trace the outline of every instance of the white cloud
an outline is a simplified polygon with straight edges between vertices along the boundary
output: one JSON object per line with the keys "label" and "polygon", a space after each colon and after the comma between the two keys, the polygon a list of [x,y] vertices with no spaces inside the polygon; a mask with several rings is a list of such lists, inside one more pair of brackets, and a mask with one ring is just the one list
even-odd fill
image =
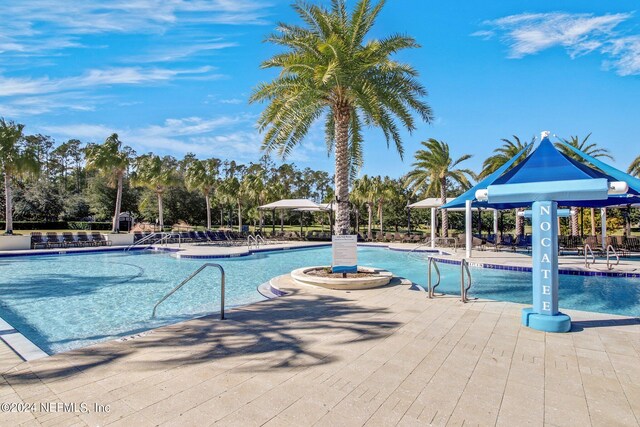
{"label": "white cloud", "polygon": [[640,49],[637,36],[624,36],[619,33],[619,27],[632,18],[633,14],[623,13],[599,15],[554,12],[533,14],[529,13],[513,15],[482,23],[490,29],[476,32],[472,35],[488,39],[498,36],[509,48],[509,58],[522,58],[555,47],[563,47],[572,58],[595,52],[606,55],[605,65],[616,70],[621,75],[640,74],[639,58]]}
{"label": "white cloud", "polygon": [[192,78],[206,74],[208,78],[220,78],[224,76],[208,73],[214,68],[207,66],[189,69],[147,68],[135,67],[125,67],[102,69],[92,69],[79,76],[54,79],[48,77],[36,78],[11,78],[0,76],[0,97],[56,93],[59,92],[100,86],[144,84],[163,82],[179,78]]}
{"label": "white cloud", "polygon": [[127,34],[162,33],[177,25],[194,24],[260,25],[266,23],[266,17],[269,13],[270,4],[255,0],[170,0],[111,0],[107,2],[99,0],[69,1],[49,0],[5,1],[2,6],[2,15],[11,19],[4,19],[0,31],[0,52],[33,53],[80,46],[77,41],[82,35],[117,33]]}
{"label": "white cloud", "polygon": [[[235,116],[221,116],[209,118],[194,117],[166,119],[162,124],[145,126],[138,128],[125,128],[111,127],[101,124],[79,124],[44,126],[35,131],[50,135],[57,139],[75,138],[89,142],[102,142],[110,134],[117,133],[122,141],[136,150],[139,154],[150,151],[160,154],[171,154],[177,157],[182,157],[189,151],[201,157],[215,157],[243,162],[256,161],[261,155],[262,136],[254,129],[255,116],[243,114]],[[307,163],[318,156],[326,157],[325,148],[306,141],[286,160]]]}

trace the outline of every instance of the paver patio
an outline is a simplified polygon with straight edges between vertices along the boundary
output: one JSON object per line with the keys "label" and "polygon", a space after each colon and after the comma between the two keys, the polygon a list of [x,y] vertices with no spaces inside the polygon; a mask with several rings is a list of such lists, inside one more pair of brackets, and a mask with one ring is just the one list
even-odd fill
{"label": "paver patio", "polygon": [[[275,282],[291,294],[230,311],[225,322],[211,316],[165,327],[128,341],[112,341],[31,362],[20,362],[8,352],[0,351],[0,365],[4,372],[0,385],[1,402],[56,402],[89,404],[89,412],[13,412],[0,414],[0,425],[80,425],[165,426],[210,425],[326,426],[345,425],[555,425],[638,425],[640,414],[640,319],[573,311],[574,330],[566,334],[547,334],[520,326],[520,304],[486,301],[463,304],[451,296],[428,300],[424,292],[399,281],[380,289],[347,292],[297,286],[284,276]],[[110,406],[110,412],[94,412],[93,403]]]}

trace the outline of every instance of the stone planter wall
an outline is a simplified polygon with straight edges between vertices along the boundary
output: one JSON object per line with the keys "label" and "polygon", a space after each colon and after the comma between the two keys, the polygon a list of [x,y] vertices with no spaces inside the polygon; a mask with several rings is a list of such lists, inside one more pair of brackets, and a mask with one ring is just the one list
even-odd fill
{"label": "stone planter wall", "polygon": [[11,236],[0,236],[0,251],[21,250],[29,250],[31,245],[31,239],[30,235],[15,235]]}
{"label": "stone planter wall", "polygon": [[120,233],[118,234],[103,234],[106,239],[112,242],[112,246],[128,246],[134,244],[134,235],[129,233]]}

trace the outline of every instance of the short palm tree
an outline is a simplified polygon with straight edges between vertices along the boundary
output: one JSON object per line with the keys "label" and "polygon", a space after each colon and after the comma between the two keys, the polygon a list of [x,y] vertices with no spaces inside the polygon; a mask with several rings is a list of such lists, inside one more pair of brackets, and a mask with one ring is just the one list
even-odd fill
{"label": "short palm tree", "polygon": [[107,138],[103,144],[88,144],[85,149],[86,165],[87,170],[95,170],[105,177],[109,185],[116,186],[117,190],[115,207],[115,211],[113,219],[112,230],[115,233],[119,231],[119,219],[122,200],[123,186],[123,179],[132,161],[132,157],[134,154],[134,150],[127,146],[123,146],[116,133],[114,133]]}
{"label": "short palm tree", "polygon": [[[613,161],[613,158],[609,150],[605,148],[599,148],[596,143],[587,143],[592,133],[589,133],[586,137],[580,140],[578,136],[572,136],[568,139],[563,139],[564,142],[590,156],[596,158],[607,158]],[[565,155],[579,162],[585,162],[582,158],[563,144],[556,143],[556,147]],[[575,236],[579,235],[578,228],[578,219],[577,210],[573,209],[571,216],[571,225],[572,235]],[[596,235],[595,209],[591,207],[590,211],[591,235]]]}
{"label": "short palm tree", "polygon": [[[527,144],[522,142],[518,136],[513,135],[513,141],[505,138],[501,140],[504,144],[500,147],[496,148],[493,152],[494,154],[486,159],[483,163],[483,168],[481,174],[479,175],[479,179],[485,178],[497,170],[528,146],[527,150],[523,154],[519,159],[514,162],[514,166],[518,164],[532,152],[533,148],[533,142],[535,142],[535,137],[532,137],[531,141]],[[516,227],[516,235],[520,236],[520,235],[524,234],[524,222],[523,217],[519,216],[516,209],[515,223]]]}
{"label": "short palm tree", "polygon": [[251,96],[250,102],[269,102],[258,122],[260,131],[266,131],[262,148],[268,151],[275,150],[285,158],[305,137],[316,120],[324,118],[327,149],[335,151],[335,192],[337,204],[335,231],[340,235],[349,230],[349,179],[355,169],[362,165],[363,125],[378,127],[382,130],[388,146],[392,141],[402,157],[403,150],[400,127],[413,131],[416,126],[412,112],[416,111],[425,122],[432,121],[431,108],[420,99],[426,95],[426,90],[417,80],[417,71],[409,65],[394,60],[390,57],[403,49],[419,47],[413,38],[401,35],[394,35],[381,39],[366,39],[384,4],[384,0],[374,4],[369,0],[358,0],[351,15],[346,9],[346,0],[332,0],[330,9],[298,1],[292,6],[306,25],[279,24],[278,33],[267,38],[268,42],[284,47],[285,51],[263,62],[262,68],[277,68],[282,71],[272,82],[259,84]]}
{"label": "short palm tree", "polygon": [[519,137],[513,134],[513,141],[506,138],[502,139],[503,145],[495,149],[492,155],[483,162],[482,171],[477,178],[481,179],[486,177],[501,167],[528,146],[528,148],[518,160],[513,164],[516,165],[525,158],[532,152],[535,137],[533,137],[529,143],[522,143]]}
{"label": "short palm tree", "polygon": [[220,160],[215,158],[204,160],[195,160],[188,165],[185,175],[185,184],[190,191],[197,190],[204,194],[206,203],[207,229],[211,230],[211,196],[219,182],[219,176]]}
{"label": "short palm tree", "polygon": [[368,218],[367,235],[369,240],[372,240],[373,208],[375,204],[376,196],[373,179],[366,175],[354,181],[351,197],[359,204],[364,204],[367,208]]}
{"label": "short palm tree", "polygon": [[640,155],[639,155],[632,161],[627,171],[630,174],[640,177]]}
{"label": "short palm tree", "polygon": [[23,133],[24,125],[20,124],[0,118],[0,170],[4,176],[5,204],[5,234],[12,234],[13,230],[13,203],[11,182],[14,177],[27,172],[37,173],[39,169],[39,165],[37,157],[34,151],[26,148],[23,143]]}
{"label": "short palm tree", "polygon": [[[444,142],[431,138],[427,141],[420,142],[426,148],[415,153],[415,162],[411,165],[415,168],[407,174],[405,185],[412,190],[414,194],[424,189],[426,194],[434,196],[439,195],[442,204],[446,204],[448,185],[450,181],[458,184],[464,189],[468,189],[471,185],[469,178],[476,179],[475,173],[468,169],[460,169],[456,167],[473,156],[467,154],[460,157],[454,161],[450,155],[449,145]],[[442,210],[442,237],[448,237],[448,211]]]}
{"label": "short palm tree", "polygon": [[393,194],[386,177],[384,180],[379,176],[375,176],[377,177],[373,178],[372,189],[374,194],[377,207],[377,211],[381,233],[384,233],[383,222],[383,209],[384,203],[390,199],[393,195]]}
{"label": "short palm tree", "polygon": [[145,187],[156,193],[158,204],[158,220],[161,231],[164,229],[163,202],[163,195],[168,189],[176,184],[178,180],[175,165],[170,163],[168,158],[162,158],[157,155],[150,153],[139,157],[136,161],[136,170],[133,181],[136,185]]}
{"label": "short palm tree", "polygon": [[[251,171],[244,177],[241,183],[241,190],[246,194],[248,198],[254,201],[258,207],[264,204],[269,195],[269,191],[266,184],[267,178],[265,169],[259,168],[259,169]],[[263,210],[258,209],[259,223],[259,227],[263,228]]]}

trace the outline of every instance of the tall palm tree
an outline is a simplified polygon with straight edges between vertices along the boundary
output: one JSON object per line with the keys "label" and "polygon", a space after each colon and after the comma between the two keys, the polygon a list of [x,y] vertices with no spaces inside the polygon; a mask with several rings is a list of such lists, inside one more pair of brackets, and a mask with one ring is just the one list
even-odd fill
{"label": "tall palm tree", "polygon": [[119,230],[119,219],[122,200],[123,186],[123,179],[135,153],[129,146],[123,146],[118,136],[115,132],[107,138],[103,144],[88,144],[85,149],[86,165],[86,170],[96,170],[106,178],[109,185],[115,185],[117,189],[115,208],[112,227],[112,232],[117,233]]}
{"label": "tall palm tree", "polygon": [[20,124],[0,118],[0,170],[4,176],[5,204],[5,234],[13,234],[13,203],[11,182],[14,177],[27,172],[37,173],[39,169],[38,159],[34,151],[24,146],[23,133],[24,125]]}
{"label": "tall palm tree", "polygon": [[[483,161],[483,169],[479,176],[479,179],[485,178],[497,170],[528,146],[527,150],[523,154],[514,164],[514,166],[518,164],[532,152],[534,143],[536,139],[534,135],[529,143],[522,143],[519,137],[513,134],[513,141],[505,138],[501,139],[504,144],[493,151],[494,154]],[[520,235],[524,234],[524,218],[518,215],[516,210],[515,220],[516,230],[516,235],[520,236]]]}
{"label": "tall palm tree", "polygon": [[164,194],[168,189],[176,184],[178,180],[175,164],[171,162],[171,158],[167,157],[162,158],[152,153],[138,157],[136,164],[136,171],[134,177],[134,184],[148,188],[156,194],[158,203],[158,220],[161,231],[164,229],[163,202],[163,198]]}
{"label": "tall palm tree", "polygon": [[[564,142],[592,157],[597,158],[607,158],[613,161],[613,158],[609,150],[605,148],[599,148],[596,143],[587,143],[592,133],[589,133],[586,137],[580,140],[578,136],[572,136],[568,139],[563,138]],[[584,160],[574,152],[564,145],[556,142],[556,147],[565,155],[579,162],[584,163]],[[572,235],[577,236],[578,234],[578,219],[577,210],[573,208],[571,216],[571,223]],[[595,209],[591,207],[590,211],[591,235],[596,235]]]}
{"label": "tall palm tree", "polygon": [[207,224],[207,230],[211,229],[211,196],[219,182],[219,176],[220,160],[215,158],[204,160],[195,160],[188,165],[185,175],[185,182],[187,187],[190,191],[197,190],[201,191],[205,197],[206,204]]}
{"label": "tall palm tree", "polygon": [[627,173],[640,177],[640,155],[638,155],[631,163],[627,171]]}
{"label": "tall palm tree", "polygon": [[[416,151],[415,156],[415,162],[411,165],[415,168],[407,174],[405,185],[415,193],[421,190],[426,190],[426,194],[435,196],[439,194],[442,205],[446,202],[449,181],[457,183],[464,189],[468,189],[471,185],[468,178],[476,179],[475,173],[468,169],[457,169],[459,165],[473,156],[466,154],[455,160],[451,159],[449,146],[447,143],[431,138],[427,141],[420,142],[427,149]],[[442,237],[448,237],[448,211],[442,210]]]}
{"label": "tall palm tree", "polygon": [[335,151],[335,191],[337,206],[335,230],[338,235],[349,229],[349,180],[355,170],[362,165],[363,124],[381,128],[388,146],[392,141],[402,157],[403,150],[400,127],[413,131],[416,127],[412,111],[416,111],[425,122],[433,120],[430,107],[419,98],[426,96],[426,90],[417,80],[418,72],[409,65],[394,60],[390,57],[403,49],[419,47],[412,37],[393,35],[380,40],[373,39],[365,40],[384,5],[384,0],[374,4],[369,0],[358,0],[351,14],[346,9],[346,0],[332,0],[330,9],[298,1],[292,7],[304,22],[303,26],[282,23],[278,25],[278,32],[265,40],[282,47],[286,50],[263,62],[262,68],[278,68],[282,71],[272,82],[259,84],[251,96],[250,102],[269,102],[258,122],[260,131],[266,131],[262,148],[267,151],[276,150],[284,158],[305,138],[315,120],[324,118],[327,149]]}

